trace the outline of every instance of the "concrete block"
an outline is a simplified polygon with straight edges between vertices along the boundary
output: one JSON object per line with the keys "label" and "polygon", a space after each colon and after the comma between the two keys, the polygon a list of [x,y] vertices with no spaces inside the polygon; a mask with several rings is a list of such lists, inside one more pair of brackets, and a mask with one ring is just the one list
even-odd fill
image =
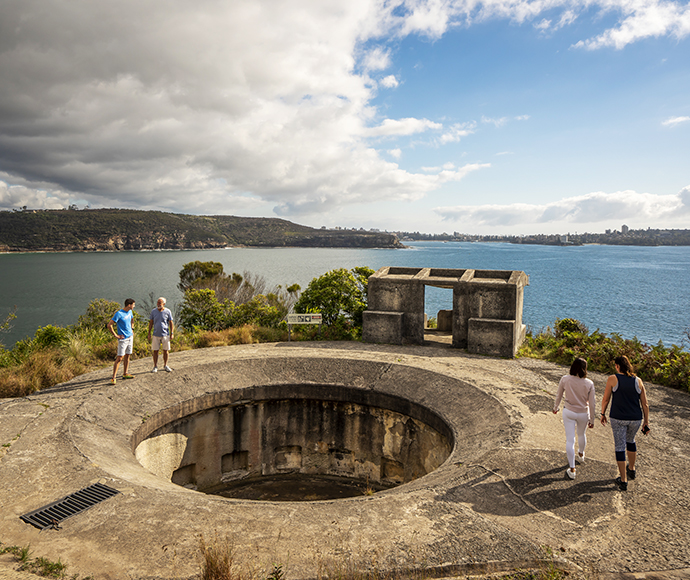
{"label": "concrete block", "polygon": [[363,333],[362,338],[364,342],[392,344],[402,345],[403,341],[403,312],[364,311],[363,316]]}
{"label": "concrete block", "polygon": [[479,318],[471,318],[468,322],[468,343],[467,348],[468,352],[475,354],[482,354],[505,357],[513,357],[518,347],[515,340],[515,327],[516,321],[512,320],[503,320]]}

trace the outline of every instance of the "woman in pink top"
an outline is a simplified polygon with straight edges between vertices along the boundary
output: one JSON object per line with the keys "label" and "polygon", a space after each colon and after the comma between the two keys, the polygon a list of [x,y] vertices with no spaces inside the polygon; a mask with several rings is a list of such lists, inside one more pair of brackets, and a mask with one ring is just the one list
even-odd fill
{"label": "woman in pink top", "polygon": [[565,393],[565,403],[563,411],[563,419],[566,435],[566,451],[569,464],[569,469],[565,472],[571,479],[575,479],[576,475],[575,464],[575,435],[576,429],[578,436],[578,461],[584,464],[586,443],[586,427],[593,428],[593,418],[595,414],[595,389],[592,381],[586,378],[587,374],[587,361],[581,358],[576,358],[571,365],[569,373],[561,378],[552,413],[557,414],[562,397]]}

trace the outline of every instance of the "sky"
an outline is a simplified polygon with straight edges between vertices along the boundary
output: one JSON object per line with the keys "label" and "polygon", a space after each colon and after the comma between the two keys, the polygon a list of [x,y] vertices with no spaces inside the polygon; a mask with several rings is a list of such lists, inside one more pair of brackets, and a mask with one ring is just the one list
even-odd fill
{"label": "sky", "polygon": [[434,233],[513,234],[601,232],[621,228],[690,228],[690,3],[670,0],[120,0],[0,0],[0,208],[118,207],[192,214],[279,217],[304,225]]}

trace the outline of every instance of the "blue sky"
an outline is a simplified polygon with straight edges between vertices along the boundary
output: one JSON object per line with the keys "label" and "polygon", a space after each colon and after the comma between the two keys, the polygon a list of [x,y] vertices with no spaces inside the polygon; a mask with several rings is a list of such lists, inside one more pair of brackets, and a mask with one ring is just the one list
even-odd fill
{"label": "blue sky", "polygon": [[182,213],[282,217],[306,225],[493,234],[593,232],[630,227],[690,228],[690,4],[655,0],[430,0],[270,0],[167,2],[161,1],[108,3],[98,0],[8,0],[0,6],[0,209],[79,206],[154,209]]}

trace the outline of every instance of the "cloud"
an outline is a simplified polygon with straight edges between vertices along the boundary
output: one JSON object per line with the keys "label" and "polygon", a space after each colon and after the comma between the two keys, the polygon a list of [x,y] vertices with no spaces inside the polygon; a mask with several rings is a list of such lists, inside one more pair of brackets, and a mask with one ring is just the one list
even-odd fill
{"label": "cloud", "polygon": [[633,221],[643,224],[672,222],[676,218],[686,217],[690,212],[690,185],[676,195],[658,195],[625,191],[610,193],[596,192],[581,196],[566,198],[547,204],[533,204],[517,203],[505,205],[492,204],[473,206],[439,207],[434,210],[443,220],[461,223],[473,226],[523,226],[524,230],[546,224],[560,224],[569,225],[607,223],[614,221]]}
{"label": "cloud", "polygon": [[399,148],[395,148],[397,149],[388,150],[388,154],[397,159],[401,157],[402,153],[401,149]]}
{"label": "cloud", "polygon": [[[520,23],[546,17],[556,26],[565,25],[592,6],[621,16],[617,25],[582,45],[590,49],[611,45],[619,48],[646,35],[686,36],[690,30],[690,8],[680,3],[656,0],[428,0],[377,2],[370,0],[285,0],[270,3],[259,0],[172,2],[162,0],[107,2],[96,0],[25,0],[0,3],[0,170],[5,176],[0,207],[66,205],[78,200],[96,207],[143,207],[195,213],[234,213],[275,206],[280,213],[322,211],[353,203],[368,203],[379,186],[387,200],[417,199],[438,187],[448,175],[415,174],[390,163],[377,145],[381,139],[437,131],[436,145],[456,142],[475,131],[476,124],[443,125],[431,119],[388,119],[375,105],[377,87],[395,88],[401,79],[387,74],[377,83],[373,75],[389,68],[395,43],[412,33],[437,39],[451,28],[499,17]],[[486,118],[497,126],[506,121]]]}
{"label": "cloud", "polygon": [[380,85],[385,87],[386,88],[395,88],[399,86],[399,82],[395,76],[393,75],[389,75],[380,80]]}
{"label": "cloud", "polygon": [[690,121],[690,117],[686,116],[680,116],[678,117],[674,117],[664,120],[662,123],[663,126],[675,126]]}
{"label": "cloud", "polygon": [[366,134],[370,136],[390,136],[411,135],[433,129],[442,129],[443,125],[439,123],[433,122],[427,119],[406,118],[398,120],[387,119],[380,125],[366,130]]}
{"label": "cloud", "polygon": [[476,122],[472,121],[473,122],[461,123],[456,123],[445,129],[438,142],[443,145],[448,143],[459,142],[462,138],[474,133],[476,129]]}
{"label": "cloud", "polygon": [[594,50],[606,47],[621,49],[632,43],[645,38],[654,37],[671,36],[679,39],[690,35],[690,5],[660,0],[644,0],[633,2],[619,0],[607,5],[604,1],[600,7],[606,11],[617,11],[621,13],[622,19],[617,27],[608,29],[594,38],[577,42],[573,47]]}

